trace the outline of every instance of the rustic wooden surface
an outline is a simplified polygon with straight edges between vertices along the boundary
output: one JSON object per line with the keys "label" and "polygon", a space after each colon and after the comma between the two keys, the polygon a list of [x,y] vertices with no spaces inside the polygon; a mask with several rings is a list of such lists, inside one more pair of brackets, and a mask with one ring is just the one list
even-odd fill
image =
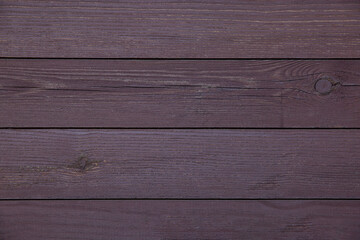
{"label": "rustic wooden surface", "polygon": [[314,61],[132,61],[108,60],[0,60],[0,127],[119,127],[123,128],[202,127],[334,127],[360,127],[360,60]]}
{"label": "rustic wooden surface", "polygon": [[2,153],[0,165],[0,198],[18,199],[45,198],[69,198],[73,199],[90,198],[360,198],[359,172],[360,168],[360,131],[353,130],[177,130],[0,130],[0,149]]}
{"label": "rustic wooden surface", "polygon": [[247,0],[217,0],[197,1],[185,0],[180,2],[173,0],[132,0],[128,1],[102,0],[72,1],[0,0],[0,57],[38,57],[107,58],[329,58],[355,58],[360,57],[360,2],[356,0],[297,0],[293,1],[283,0],[261,0],[257,1]]}
{"label": "rustic wooden surface", "polygon": [[39,239],[100,239],[215,240],[231,239],[330,240],[359,240],[360,233],[360,0],[222,0],[192,1],[158,0],[100,1],[0,0],[0,240]]}
{"label": "rustic wooden surface", "polygon": [[89,240],[110,239],[190,240],[249,239],[255,239],[266,240],[270,238],[282,240],[298,239],[335,240],[356,240],[360,235],[360,201],[354,201],[197,201],[15,201],[11,202],[0,202],[0,239],[12,240],[25,239],[29,240],[46,239],[85,239]]}

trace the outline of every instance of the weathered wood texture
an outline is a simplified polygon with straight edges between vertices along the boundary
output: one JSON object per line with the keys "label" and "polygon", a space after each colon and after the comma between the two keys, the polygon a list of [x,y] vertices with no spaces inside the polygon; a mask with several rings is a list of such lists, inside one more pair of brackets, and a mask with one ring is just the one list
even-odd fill
{"label": "weathered wood texture", "polygon": [[360,235],[360,201],[354,201],[26,201],[15,201],[11,202],[0,202],[0,239],[12,240],[25,239],[29,240],[48,239],[80,239],[95,240],[124,239],[135,240],[139,239],[174,240],[182,240],[257,239],[261,240],[276,239],[282,240],[297,239],[336,240],[357,240]]}
{"label": "weathered wood texture", "polygon": [[352,130],[174,130],[0,130],[0,147],[1,156],[0,165],[0,198],[30,199],[35,198],[185,198],[360,198],[359,176],[360,166],[360,131]]}
{"label": "weathered wood texture", "polygon": [[[151,127],[305,127],[360,127],[360,61],[355,60],[319,61],[133,61],[107,60],[11,60],[0,60],[0,127]],[[315,88],[318,79],[326,79],[322,82]]]}
{"label": "weathered wood texture", "polygon": [[215,0],[199,1],[185,0],[180,2],[176,0],[137,0],[123,1],[107,0],[67,1],[2,0],[0,6],[0,57],[70,57],[93,58],[97,57],[116,58],[263,58],[294,58],[360,57],[360,2],[356,0],[262,0],[258,1],[246,0]]}

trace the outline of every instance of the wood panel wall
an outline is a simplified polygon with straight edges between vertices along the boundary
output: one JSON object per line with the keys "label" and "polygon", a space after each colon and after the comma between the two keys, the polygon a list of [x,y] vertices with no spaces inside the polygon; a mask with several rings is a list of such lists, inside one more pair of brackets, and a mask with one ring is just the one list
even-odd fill
{"label": "wood panel wall", "polygon": [[253,239],[360,240],[360,2],[356,0],[272,0],[266,1],[230,0],[184,1],[134,0],[125,1],[105,0],[70,1],[0,0],[0,240],[71,239],[198,240]]}

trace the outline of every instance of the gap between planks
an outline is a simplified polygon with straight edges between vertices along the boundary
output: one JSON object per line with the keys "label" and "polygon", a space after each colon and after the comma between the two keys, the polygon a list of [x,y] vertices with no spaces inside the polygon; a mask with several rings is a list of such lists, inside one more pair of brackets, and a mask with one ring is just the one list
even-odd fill
{"label": "gap between planks", "polygon": [[39,60],[94,60],[105,61],[109,60],[114,61],[112,60],[127,61],[328,61],[341,60],[339,61],[348,60],[350,61],[355,60],[360,60],[360,58],[100,58],[102,57],[96,58],[82,58],[60,57],[0,57],[0,60]]}
{"label": "gap between planks", "polygon": [[0,202],[13,201],[359,201],[360,198],[53,198],[49,199],[45,198],[24,198],[18,199],[14,198],[8,199],[0,199]]}

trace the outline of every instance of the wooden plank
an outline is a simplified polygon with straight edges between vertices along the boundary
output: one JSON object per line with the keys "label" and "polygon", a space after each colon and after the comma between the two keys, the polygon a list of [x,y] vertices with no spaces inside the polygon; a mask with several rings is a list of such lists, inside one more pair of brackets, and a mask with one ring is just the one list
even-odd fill
{"label": "wooden plank", "polygon": [[123,128],[186,127],[360,127],[360,60],[314,61],[134,61],[112,60],[13,60],[0,60],[0,127],[119,127]]}
{"label": "wooden plank", "polygon": [[2,199],[69,198],[226,198],[360,198],[359,176],[360,166],[360,131],[356,130],[0,130],[0,195]]}
{"label": "wooden plank", "polygon": [[356,0],[298,0],[294,1],[282,0],[261,0],[256,2],[249,0],[220,0],[197,1],[185,0],[180,2],[175,0],[131,0],[127,1],[103,0],[72,1],[2,0],[0,8],[0,57],[63,57],[86,58],[318,58],[360,58],[360,2]]}
{"label": "wooden plank", "polygon": [[286,240],[290,239],[349,240],[359,239],[360,231],[360,201],[354,201],[13,201],[8,202],[0,202],[0,236],[4,239],[10,240],[25,239],[31,240],[40,239],[127,239],[131,240],[142,239],[180,240],[187,239],[213,240],[224,239],[273,239]]}

